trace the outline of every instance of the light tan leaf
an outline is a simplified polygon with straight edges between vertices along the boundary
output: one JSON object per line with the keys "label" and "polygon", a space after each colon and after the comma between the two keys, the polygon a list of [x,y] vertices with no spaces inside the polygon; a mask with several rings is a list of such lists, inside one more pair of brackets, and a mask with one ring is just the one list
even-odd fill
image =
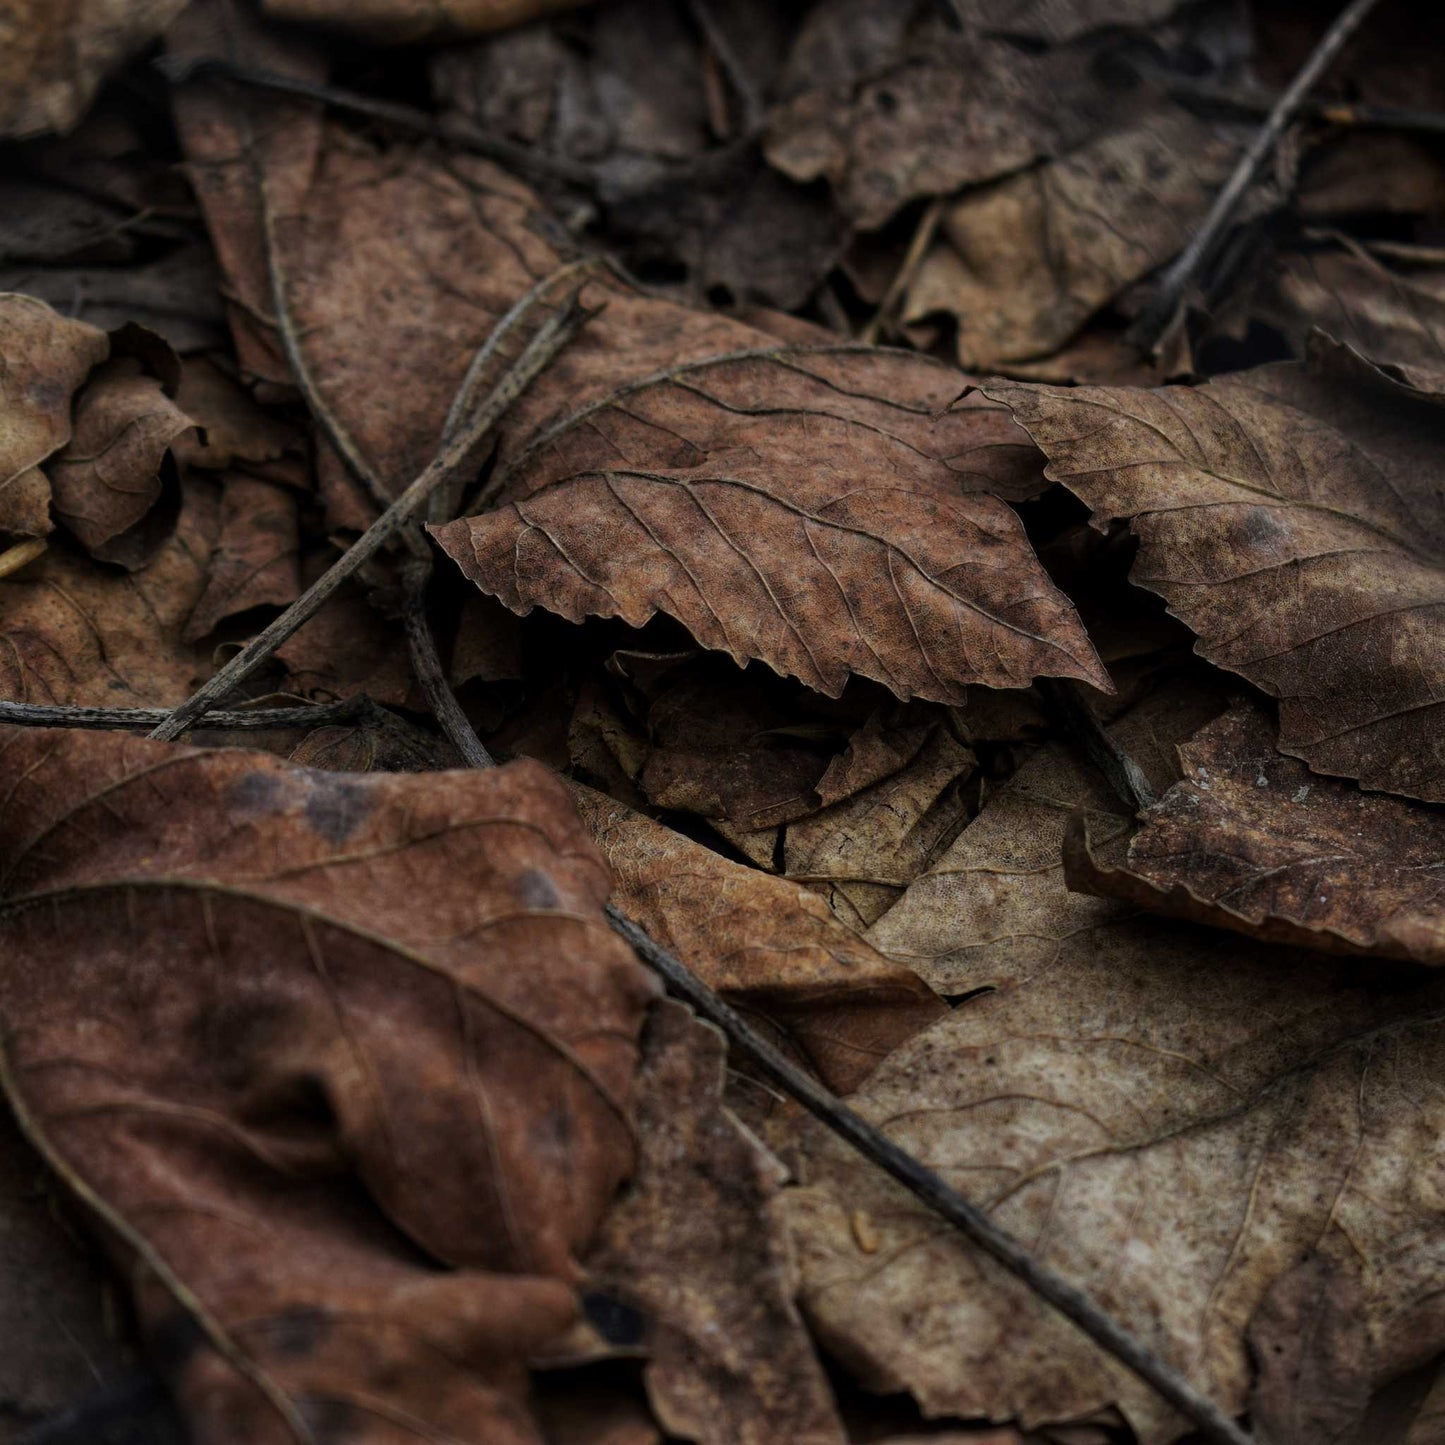
{"label": "light tan leaf", "polygon": [[[1435,1287],[1445,1242],[1436,1137],[1445,1120],[1436,1085],[1445,1057],[1441,983],[1362,989],[1352,962],[1243,941],[1221,950],[1217,933],[1163,921],[1132,921],[1065,940],[1052,967],[962,1006],[889,1057],[851,1103],[1027,1243],[1035,1257],[1072,1281],[1233,1415],[1245,1409],[1254,1372],[1245,1337],[1269,1338],[1282,1280],[1311,1256],[1323,1280],[1310,1330],[1347,1332],[1353,1312],[1363,1348],[1313,1356],[1317,1391],[1351,1399],[1440,1350],[1445,1322]],[[805,1122],[797,1140],[805,1184],[787,1197],[803,1268],[802,1306],[824,1343],[876,1390],[910,1389],[926,1413],[1065,1423],[1117,1403],[1146,1445],[1177,1439],[1187,1425],[1083,1335],[830,1135]],[[1319,1436],[1291,1431],[1286,1411],[1271,1445],[1313,1445]],[[862,1209],[872,1220],[871,1250],[861,1248],[850,1220]]]}
{"label": "light tan leaf", "polygon": [[592,790],[574,785],[574,794],[588,828],[614,872],[616,905],[736,1005],[767,1020],[836,1090],[852,1089],[893,1049],[943,1012],[945,1007],[913,972],[883,956],[838,921],[820,897],[802,886],[737,864]]}
{"label": "light tan leaf", "polygon": [[636,1176],[606,1218],[596,1247],[585,1261],[590,1280],[641,1312],[649,1361],[645,1374],[655,1414],[669,1434],[706,1445],[843,1445],[846,1437],[836,1412],[832,1392],[794,1303],[795,1273],[785,1226],[775,1209],[786,1171],[722,1104],[727,1049],[721,1034],[669,1000],[656,1007],[644,1035],[637,1085],[637,1124],[641,1142]]}
{"label": "light tan leaf", "polygon": [[84,322],[69,320],[31,296],[0,294],[0,433],[0,534],[22,537],[43,536],[53,528],[49,512],[50,486],[39,466],[71,437],[71,399],[90,371],[109,355],[107,335]]}
{"label": "light tan leaf", "polygon": [[1445,801],[1445,748],[1439,726],[1445,701],[1445,517],[1439,463],[1445,416],[1432,393],[1390,379],[1347,349],[1320,337],[1306,363],[1282,363],[1224,377],[1199,387],[1059,389],[998,382],[988,390],[1009,404],[1049,457],[1049,474],[1083,498],[1101,528],[1114,518],[1128,519],[1141,544],[1131,580],[1159,593],[1199,638],[1198,650],[1215,663],[1239,673],[1280,700],[1280,747],[1318,771],[1355,778],[1368,787]]}
{"label": "light tan leaf", "polygon": [[187,0],[50,0],[11,0],[0,20],[0,136],[20,137],[69,128],[79,119],[108,73],[159,35],[184,6]]}
{"label": "light tan leaf", "polygon": [[140,1311],[199,1439],[260,1445],[338,1429],[357,1442],[448,1439],[533,1444],[522,1359],[570,1321],[577,1262],[633,1157],[626,1103],[650,977],[605,926],[600,910],[609,880],[560,784],[534,763],[483,773],[357,776],[297,769],[260,753],[194,750],[116,736],[7,730],[0,741],[5,817],[0,918],[8,966],[0,977],[5,1085],[26,1129],[132,1271]]}
{"label": "light tan leaf", "polygon": [[1185,778],[1142,817],[1139,832],[1096,862],[1081,835],[1065,853],[1070,886],[1276,942],[1436,965],[1445,964],[1445,810],[1361,790],[1350,784],[1311,774],[1303,765],[1274,749],[1274,720],[1258,705],[1244,705],[1211,724],[1181,749]]}

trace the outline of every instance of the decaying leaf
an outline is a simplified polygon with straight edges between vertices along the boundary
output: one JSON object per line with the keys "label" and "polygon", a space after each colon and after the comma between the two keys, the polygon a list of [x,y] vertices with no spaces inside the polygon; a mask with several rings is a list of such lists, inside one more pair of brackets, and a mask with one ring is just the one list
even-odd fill
{"label": "decaying leaf", "polygon": [[260,753],[199,751],[118,737],[8,729],[0,742],[5,818],[0,923],[9,964],[0,979],[6,1088],[30,1137],[92,1213],[132,1272],[147,1327],[201,1439],[289,1442],[339,1430],[358,1442],[448,1438],[532,1443],[521,1360],[569,1322],[577,1262],[633,1156],[627,1097],[650,978],[601,920],[608,876],[560,785],[531,763],[482,774],[359,777],[297,769]]}
{"label": "decaying leaf", "polygon": [[785,1226],[775,1209],[786,1171],[722,1103],[726,1053],[723,1037],[676,1002],[657,1006],[645,1032],[637,1085],[637,1122],[641,1143],[636,1177],[607,1217],[596,1247],[585,1261],[590,1280],[643,1314],[643,1340],[650,1355],[646,1376],[654,1412],[669,1434],[706,1445],[842,1445],[846,1438],[825,1376],[794,1303],[795,1273]]}
{"label": "decaying leaf", "polygon": [[1141,818],[1141,826],[1120,858],[1095,861],[1081,835],[1076,837],[1066,859],[1070,886],[1274,941],[1434,965],[1445,963],[1445,812],[1313,774],[1274,748],[1274,720],[1259,706],[1245,706],[1212,723],[1181,749],[1185,778]]}
{"label": "decaying leaf", "polygon": [[[851,1103],[970,1197],[1208,1393],[1231,1415],[1244,1410],[1253,1372],[1246,1343],[1272,1342],[1270,1320],[1299,1329],[1280,1304],[1279,1281],[1311,1256],[1321,1281],[1311,1331],[1349,1331],[1344,1309],[1360,1322],[1361,1349],[1319,1353],[1317,1385],[1346,1399],[1439,1352],[1445,1325],[1434,1285],[1445,1240],[1434,1139],[1440,1126],[1441,984],[1412,977],[1377,992],[1361,985],[1354,962],[1242,941],[1221,950],[1216,932],[1156,920],[1084,932],[1062,943],[1053,967],[967,1003],[887,1058]],[[927,1413],[1064,1422],[1116,1402],[1147,1445],[1177,1438],[1187,1426],[1075,1330],[832,1137],[801,1123],[797,1145],[804,1184],[787,1198],[803,1271],[802,1305],[826,1345],[878,1390],[910,1389]],[[852,1222],[860,1210],[871,1219],[870,1249],[862,1248]],[[1318,1436],[1283,1433],[1276,1445],[1306,1445]]]}
{"label": "decaying leaf", "polygon": [[0,534],[15,537],[43,536],[53,528],[49,512],[50,484],[39,466],[71,438],[71,399],[87,375],[109,355],[107,335],[88,324],[64,318],[42,302],[25,295],[5,294],[0,295],[0,458]]}
{"label": "decaying leaf", "polygon": [[841,924],[818,895],[797,884],[733,862],[591,789],[574,787],[574,795],[589,830],[614,873],[616,904],[732,1002],[771,1023],[835,1090],[855,1088],[888,1052],[944,1012],[944,1006],[914,972],[882,955]]}
{"label": "decaying leaf", "polygon": [[340,27],[377,41],[408,44],[449,39],[507,28],[556,11],[579,7],[589,0],[262,0],[265,10],[279,19]]}
{"label": "decaying leaf", "polygon": [[0,136],[19,137],[68,128],[79,119],[108,73],[135,52],[156,38],[184,6],[187,0],[64,0],[59,6],[40,0],[15,0],[0,21]]}
{"label": "decaying leaf", "polygon": [[1432,393],[1392,379],[1341,345],[1319,337],[1307,362],[1278,364],[1214,380],[1205,386],[1144,391],[990,384],[989,393],[1007,403],[1049,457],[1049,472],[1088,504],[1098,525],[1126,518],[1141,542],[1132,580],[1158,593],[1199,638],[1198,651],[1280,699],[1280,747],[1317,770],[1432,801],[1445,800],[1445,752],[1437,723],[1445,704],[1445,634],[1437,624],[1445,606],[1445,530],[1438,456],[1445,426]]}

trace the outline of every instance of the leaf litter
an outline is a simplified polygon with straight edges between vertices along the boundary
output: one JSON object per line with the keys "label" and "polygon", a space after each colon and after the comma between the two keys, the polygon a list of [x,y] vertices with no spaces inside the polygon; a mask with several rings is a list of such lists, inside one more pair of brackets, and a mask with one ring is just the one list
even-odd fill
{"label": "leaf litter", "polygon": [[1442,468],[1440,24],[1379,0],[1301,104],[1178,292],[1160,285],[1333,19],[1277,0],[718,4],[180,0],[17,9],[6,35],[0,263],[0,1072],[10,1117],[0,1139],[2,1438],[658,1445],[663,1441],[1163,1445],[1189,1437],[1279,1445],[1442,1441],[1440,1120]]}

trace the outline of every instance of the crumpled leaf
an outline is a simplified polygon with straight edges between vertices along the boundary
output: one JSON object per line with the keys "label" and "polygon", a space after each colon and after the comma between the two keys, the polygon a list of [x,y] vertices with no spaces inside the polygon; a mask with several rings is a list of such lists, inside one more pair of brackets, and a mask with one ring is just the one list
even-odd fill
{"label": "crumpled leaf", "polygon": [[375,42],[403,44],[443,41],[515,26],[559,10],[578,8],[589,0],[263,0],[263,8],[277,19],[343,28]]}
{"label": "crumpled leaf", "polygon": [[[1342,1329],[1341,1300],[1363,1321],[1364,1350],[1320,1354],[1321,1386],[1352,1399],[1440,1350],[1445,1327],[1434,1286],[1445,1241],[1434,1139],[1445,1120],[1434,1083],[1442,1068],[1441,983],[1408,978],[1376,991],[1361,986],[1354,962],[1242,941],[1221,950],[1217,933],[1163,921],[1136,921],[1065,940],[1053,968],[967,1003],[891,1055],[850,1103],[974,1200],[1233,1415],[1245,1409],[1253,1373],[1245,1336],[1258,1348],[1292,1347],[1273,1330],[1282,1284],[1302,1264],[1326,1282],[1310,1331]],[[833,1137],[804,1121],[795,1142],[806,1186],[785,1194],[799,1250],[803,1308],[822,1341],[876,1390],[910,1389],[926,1413],[1065,1423],[1116,1403],[1146,1445],[1177,1439],[1187,1424],[1065,1321]],[[1307,1445],[1317,1437],[1283,1432],[1274,1445]]]}
{"label": "crumpled leaf", "polygon": [[106,335],[90,325],[62,317],[45,304],[26,295],[0,294],[0,441],[0,533],[16,537],[44,536],[53,529],[49,511],[50,485],[40,466],[71,438],[71,398],[92,369],[104,360],[110,351]]}
{"label": "crumpled leaf", "polygon": [[[766,143],[768,160],[796,182],[827,178],[843,210],[866,230],[880,226],[909,201],[999,179],[1045,157],[1061,155],[1107,130],[1175,108],[1136,67],[1138,37],[1126,25],[1156,20],[1149,6],[1130,6],[1124,24],[1088,34],[1101,6],[1053,4],[1051,16],[1005,4],[965,6],[965,15],[977,22],[960,34],[947,25],[945,8],[925,0],[903,5],[889,0],[826,0],[810,9],[790,54],[784,87],[790,98],[771,112]],[[1148,37],[1152,68],[1162,76],[1175,68],[1198,84],[1201,62],[1217,84],[1235,78],[1249,39],[1239,24],[1218,26],[1202,44],[1185,16],[1177,26],[1155,25]],[[1018,43],[1006,13],[1019,18],[1018,34],[1039,34],[1040,22],[1055,33],[1072,32],[1062,44]]]}
{"label": "crumpled leaf", "polygon": [[787,1172],[722,1103],[727,1048],[720,1032],[695,1020],[684,1006],[667,1000],[657,1006],[646,1028],[637,1083],[637,1122],[641,1142],[636,1175],[606,1218],[596,1246],[585,1260],[590,1282],[642,1313],[648,1389],[655,1413],[668,1434],[707,1445],[842,1445],[846,1438],[829,1385],[794,1303],[795,1272],[785,1226],[774,1208]]}
{"label": "crumpled leaf", "polygon": [[6,819],[3,866],[5,1085],[33,1142],[94,1213],[134,1277],[141,1314],[200,1439],[276,1443],[340,1429],[352,1440],[538,1441],[525,1411],[523,1357],[570,1321],[580,1253],[633,1159],[626,1103],[650,977],[605,926],[600,910],[609,881],[560,784],[534,763],[480,773],[359,777],[297,769],[261,753],[193,750],[116,736],[5,730],[0,747]]}
{"label": "crumpled leaf", "polygon": [[908,288],[903,319],[911,324],[941,311],[954,317],[957,358],[964,368],[986,370],[1049,355],[1072,340],[1088,318],[1132,284],[1172,258],[1190,238],[1234,163],[1244,133],[1178,110],[1102,136],[1068,154],[985,187],[970,190],[948,204],[940,225],[941,235]]}
{"label": "crumpled leaf", "polygon": [[1431,392],[1393,380],[1342,346],[1320,336],[1306,362],[1278,364],[1220,378],[1201,387],[1147,391],[1086,387],[1069,390],[1004,383],[989,384],[989,394],[1007,402],[1049,458],[1049,472],[1090,506],[1096,525],[1127,518],[1141,545],[1130,579],[1160,594],[1199,638],[1198,651],[1280,699],[1280,747],[1316,771],[1356,778],[1363,786],[1445,801],[1445,757],[1436,741],[1445,692],[1445,632],[1436,624],[1445,608],[1445,528],[1437,453],[1445,434],[1440,407]]}
{"label": "crumpled leaf", "polygon": [[944,1012],[944,1006],[913,972],[879,953],[838,921],[818,895],[799,885],[731,861],[595,791],[574,784],[574,795],[585,822],[614,873],[616,905],[735,1005],[764,1018],[839,1092],[855,1088],[887,1053]]}
{"label": "crumpled leaf", "polygon": [[186,0],[61,0],[61,4],[48,4],[41,0],[18,0],[8,6],[0,36],[0,136],[16,138],[69,128],[79,119],[108,73],[155,38],[184,7]]}
{"label": "crumpled leaf", "polygon": [[1213,722],[1181,749],[1185,778],[1141,817],[1124,856],[1094,860],[1081,833],[1065,855],[1070,886],[1276,942],[1440,966],[1445,960],[1445,812],[1311,774],[1302,764],[1275,751],[1273,719],[1257,705],[1245,705]]}
{"label": "crumpled leaf", "polygon": [[135,570],[152,557],[174,524],[174,509],[160,506],[167,487],[175,499],[178,489],[172,447],[195,423],[173,400],[162,380],[146,371],[135,357],[121,355],[106,362],[86,382],[75,403],[73,437],[48,466],[56,516],[96,558]]}

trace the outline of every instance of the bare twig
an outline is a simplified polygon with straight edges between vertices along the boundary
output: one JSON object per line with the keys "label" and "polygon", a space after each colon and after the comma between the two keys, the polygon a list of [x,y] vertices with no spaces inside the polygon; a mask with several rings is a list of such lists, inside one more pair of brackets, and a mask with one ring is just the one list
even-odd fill
{"label": "bare twig", "polygon": [[1151,785],[1136,761],[1104,728],[1085,699],[1081,684],[1069,680],[1039,679],[1036,685],[1061,731],[1080,748],[1104,776],[1120,799],[1139,812],[1158,802]]}
{"label": "bare twig", "polygon": [[1027,1249],[930,1169],[810,1077],[758,1033],[681,962],[609,903],[605,911],[612,926],[664,980],[669,990],[724,1033],[732,1046],[773,1082],[865,1157],[891,1175],[922,1203],[943,1218],[1076,1325],[1097,1344],[1152,1387],[1213,1445],[1249,1445],[1252,1438],[1169,1364],[1163,1361],[1084,1293],[1030,1255]]}
{"label": "bare twig", "polygon": [[859,340],[868,344],[876,344],[884,327],[891,323],[895,311],[907,288],[911,283],[935,235],[942,216],[945,203],[944,198],[935,198],[924,212],[902,261],[874,315],[860,334]]}
{"label": "bare twig", "polygon": [[762,130],[765,116],[765,107],[755,85],[706,0],[688,0],[688,8],[697,26],[727,77],[741,105],[744,135],[755,136]]}
{"label": "bare twig", "polygon": [[[323,726],[368,719],[383,710],[362,693],[335,703],[280,708],[259,708],[209,713],[194,726],[210,729],[250,731]],[[37,704],[0,701],[0,723],[20,726],[145,731],[154,728],[172,715],[165,708],[116,708]]]}
{"label": "bare twig", "polygon": [[453,114],[437,118],[417,108],[375,98],[356,91],[311,82],[260,68],[247,66],[217,55],[191,58],[163,57],[154,62],[172,85],[186,84],[199,78],[219,76],[242,85],[314,101],[339,111],[362,116],[466,149],[524,173],[590,188],[596,183],[593,171],[583,165],[490,135],[466,119]]}
{"label": "bare twig", "polygon": [[588,319],[574,295],[562,308],[552,313],[468,422],[443,440],[434,458],[341,557],[321,577],[149,735],[158,740],[172,740],[190,726],[274,653],[295,631],[319,611],[346,579],[353,575],[393,537],[397,535],[437,488],[445,484],[473,457],[480,442],[512,404]]}
{"label": "bare twig", "polygon": [[1237,208],[1289,124],[1294,120],[1309,92],[1379,0],[1349,0],[1258,130],[1187,247],[1165,271],[1149,302],[1130,328],[1129,338],[1150,354],[1155,354],[1189,290],[1214,253]]}

